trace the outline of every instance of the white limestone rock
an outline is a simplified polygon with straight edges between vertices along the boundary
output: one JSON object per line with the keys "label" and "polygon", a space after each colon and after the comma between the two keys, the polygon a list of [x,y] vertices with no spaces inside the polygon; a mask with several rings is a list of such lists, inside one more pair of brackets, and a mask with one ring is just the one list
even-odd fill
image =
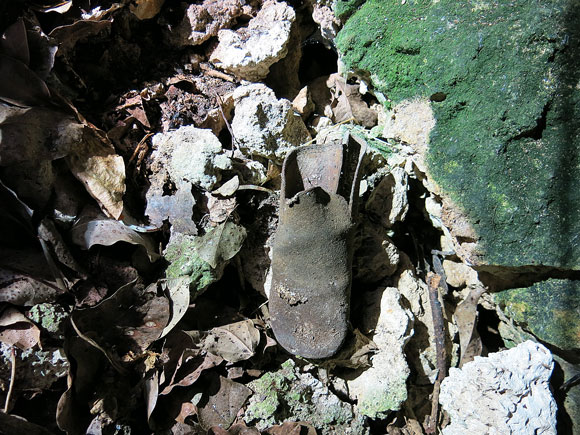
{"label": "white limestone rock", "polygon": [[187,5],[184,15],[183,20],[176,26],[167,30],[165,36],[169,43],[180,47],[200,45],[213,36],[217,35],[219,30],[229,27],[234,21],[236,17],[240,16],[243,12],[242,2],[239,0],[205,0],[200,4],[193,4]]}
{"label": "white limestone rock", "polygon": [[166,218],[172,225],[172,232],[191,234],[196,234],[196,227],[191,218],[195,201],[191,192],[193,186],[206,190],[212,190],[221,178],[220,171],[231,168],[231,160],[223,151],[222,146],[217,137],[208,129],[201,129],[191,126],[184,126],[175,131],[156,134],[152,139],[154,149],[151,155],[150,169],[152,173],[149,179],[151,185],[146,195],[147,207],[145,212],[153,225],[160,226]]}
{"label": "white limestone rock", "polygon": [[543,345],[531,341],[527,341],[509,350],[491,354],[487,357],[475,357],[475,360],[464,365],[462,369],[451,368],[449,375],[441,384],[440,403],[450,416],[452,423],[442,430],[443,435],[462,435],[467,433],[490,434],[556,434],[556,416],[557,406],[550,390],[549,380],[554,366],[552,355]]}
{"label": "white limestone rock", "polygon": [[281,163],[288,152],[294,148],[310,140],[310,135],[300,115],[292,111],[292,103],[285,99],[278,100],[272,90],[262,84],[251,84],[238,87],[234,92],[235,114],[232,123],[232,129],[238,145],[242,151],[253,156],[261,156]]}
{"label": "white limestone rock", "polygon": [[259,81],[267,76],[270,68],[277,61],[285,57],[288,51],[288,42],[290,38],[291,28],[296,18],[294,10],[284,2],[267,1],[263,4],[262,8],[255,17],[249,22],[248,26],[235,31],[227,29],[218,31],[219,44],[211,54],[210,61],[219,67],[243,79],[254,81]]}
{"label": "white limestone rock", "polygon": [[406,382],[410,372],[403,349],[413,333],[413,313],[401,306],[400,295],[396,288],[389,287],[365,294],[366,310],[363,326],[366,332],[374,332],[372,339],[379,349],[371,358],[372,366],[353,380],[347,380],[348,388],[352,396],[356,397],[358,412],[371,418],[384,418],[388,412],[400,409],[401,404],[407,399],[407,389]]}

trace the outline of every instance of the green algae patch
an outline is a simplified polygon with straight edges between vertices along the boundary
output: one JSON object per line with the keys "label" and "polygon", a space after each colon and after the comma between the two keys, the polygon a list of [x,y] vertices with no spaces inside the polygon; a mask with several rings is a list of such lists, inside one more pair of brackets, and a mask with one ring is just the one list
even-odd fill
{"label": "green algae patch", "polygon": [[580,146],[580,25],[580,0],[532,2],[527,0],[458,2],[450,0],[393,2],[367,0],[349,19],[337,37],[336,43],[346,66],[370,77],[375,88],[394,103],[417,97],[430,98],[437,123],[431,134],[427,159],[430,175],[467,215],[478,236],[484,264],[518,266],[539,264],[576,269],[580,268],[580,219],[580,164],[578,154]]}
{"label": "green algae patch", "polygon": [[506,290],[494,295],[495,300],[506,315],[544,341],[566,350],[580,349],[580,281],[570,280],[552,279],[537,283],[530,287]]}

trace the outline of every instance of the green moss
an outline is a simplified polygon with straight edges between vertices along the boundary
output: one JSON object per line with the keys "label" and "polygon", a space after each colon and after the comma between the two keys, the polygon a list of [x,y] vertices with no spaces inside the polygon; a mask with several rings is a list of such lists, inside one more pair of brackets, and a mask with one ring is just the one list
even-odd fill
{"label": "green moss", "polygon": [[211,284],[219,279],[219,271],[212,268],[209,264],[199,257],[194,247],[192,236],[180,236],[170,242],[167,247],[164,254],[164,258],[170,263],[166,270],[166,278],[175,278],[183,276],[190,276],[192,299]]}
{"label": "green moss", "polygon": [[495,300],[500,306],[506,315],[526,328],[540,339],[563,349],[580,349],[580,281],[551,279],[526,288],[514,289],[503,291],[494,295]]}
{"label": "green moss", "polygon": [[405,3],[368,0],[348,21],[337,37],[337,46],[347,67],[370,74],[375,87],[394,102],[417,96],[425,97],[438,96],[432,104],[437,123],[431,134],[428,161],[430,173],[441,187],[464,209],[478,234],[488,263],[515,266],[538,264],[580,269],[580,220],[576,218],[580,213],[580,85],[580,0],[548,0],[541,3],[519,0],[510,1],[490,0],[459,2],[452,0],[410,0]]}

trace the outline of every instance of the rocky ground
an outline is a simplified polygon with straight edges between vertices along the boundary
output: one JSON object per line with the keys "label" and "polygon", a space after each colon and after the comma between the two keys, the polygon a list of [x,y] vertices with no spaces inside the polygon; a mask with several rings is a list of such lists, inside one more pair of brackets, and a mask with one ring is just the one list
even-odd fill
{"label": "rocky ground", "polygon": [[[510,14],[487,0],[459,10],[449,2],[403,1],[393,5],[377,1],[274,1],[206,0],[192,3],[169,0],[112,1],[69,0],[60,2],[24,1],[0,4],[0,193],[2,198],[0,248],[0,404],[5,404],[0,423],[6,433],[157,433],[270,434],[573,433],[578,430],[579,316],[576,223],[558,224],[565,206],[554,192],[579,180],[573,146],[568,149],[569,164],[561,171],[549,157],[564,135],[575,144],[576,124],[561,113],[575,110],[577,91],[566,87],[578,77],[566,59],[579,45],[567,6],[545,5],[538,23],[526,20],[527,6],[512,1]],[[369,144],[362,171],[355,244],[349,337],[338,355],[322,361],[292,356],[277,344],[271,329],[267,302],[271,284],[271,245],[278,218],[281,163],[290,150],[308,143],[324,144],[343,137],[346,131]],[[504,72],[511,87],[489,97],[484,83],[498,83]],[[576,190],[569,189],[567,216],[574,216]],[[512,39],[500,50],[489,49],[507,34]],[[515,194],[525,188],[530,191],[528,203]],[[492,103],[507,107],[500,117]],[[520,181],[523,172],[535,183]],[[527,77],[518,88],[517,74]]]}

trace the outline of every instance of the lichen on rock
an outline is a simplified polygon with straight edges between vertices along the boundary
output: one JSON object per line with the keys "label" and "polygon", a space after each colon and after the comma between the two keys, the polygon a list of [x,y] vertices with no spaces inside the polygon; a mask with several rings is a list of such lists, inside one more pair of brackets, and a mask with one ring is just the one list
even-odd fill
{"label": "lichen on rock", "polygon": [[277,99],[273,91],[263,84],[252,84],[238,87],[234,93],[235,114],[232,123],[232,129],[238,145],[242,151],[253,156],[261,156],[281,163],[286,154],[292,149],[310,140],[310,135],[301,117],[292,110],[292,103],[285,99]]}
{"label": "lichen on rock", "polygon": [[278,371],[266,373],[248,385],[255,393],[251,398],[243,420],[249,423],[255,424],[258,429],[263,430],[274,424],[278,424],[286,420],[307,421],[324,433],[332,433],[343,432],[355,421],[352,406],[342,401],[317,379],[309,373],[300,373],[293,360],[286,360]]}

